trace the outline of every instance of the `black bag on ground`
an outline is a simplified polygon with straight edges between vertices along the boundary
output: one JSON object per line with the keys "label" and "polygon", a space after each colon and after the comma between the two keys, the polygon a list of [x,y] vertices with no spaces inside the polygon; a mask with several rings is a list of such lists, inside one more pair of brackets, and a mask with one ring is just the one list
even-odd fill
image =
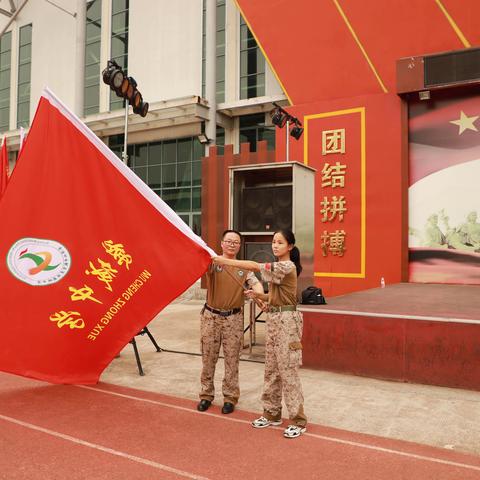
{"label": "black bag on ground", "polygon": [[309,305],[323,305],[327,303],[324,296],[323,296],[321,288],[318,288],[314,286],[310,286],[302,291],[302,299],[301,303]]}

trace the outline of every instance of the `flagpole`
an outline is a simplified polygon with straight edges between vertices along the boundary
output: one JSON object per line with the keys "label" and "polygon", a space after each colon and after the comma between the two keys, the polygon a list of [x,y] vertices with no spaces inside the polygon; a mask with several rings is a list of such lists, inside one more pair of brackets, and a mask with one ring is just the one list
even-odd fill
{"label": "flagpole", "polygon": [[125,99],[125,116],[124,137],[124,148],[122,158],[123,156],[123,161],[127,166],[128,164],[127,143],[128,137],[128,116],[129,104],[127,99]]}

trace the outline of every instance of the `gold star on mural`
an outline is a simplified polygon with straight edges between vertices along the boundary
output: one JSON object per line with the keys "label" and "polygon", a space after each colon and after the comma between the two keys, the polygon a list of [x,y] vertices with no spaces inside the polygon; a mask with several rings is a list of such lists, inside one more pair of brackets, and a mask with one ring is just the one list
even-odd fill
{"label": "gold star on mural", "polygon": [[448,122],[458,126],[459,130],[458,134],[461,135],[465,130],[470,129],[468,130],[478,131],[474,124],[474,122],[480,117],[478,116],[474,116],[470,117],[466,116],[464,112],[462,111],[461,110],[460,117],[458,120]]}

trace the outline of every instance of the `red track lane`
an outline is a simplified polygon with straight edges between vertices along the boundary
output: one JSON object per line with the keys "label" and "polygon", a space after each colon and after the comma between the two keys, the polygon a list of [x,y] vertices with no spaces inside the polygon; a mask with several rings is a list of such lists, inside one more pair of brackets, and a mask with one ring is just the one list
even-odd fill
{"label": "red track lane", "polygon": [[283,439],[281,428],[253,429],[248,425],[255,414],[239,411],[227,416],[221,414],[217,406],[204,413],[197,412],[192,401],[105,384],[92,387],[50,385],[45,383],[0,373],[0,478],[5,479],[149,479],[180,479],[184,478],[220,480],[285,478],[335,480],[351,479],[466,480],[480,479],[480,458],[410,443],[391,440],[313,425],[309,425],[307,434],[296,440]]}

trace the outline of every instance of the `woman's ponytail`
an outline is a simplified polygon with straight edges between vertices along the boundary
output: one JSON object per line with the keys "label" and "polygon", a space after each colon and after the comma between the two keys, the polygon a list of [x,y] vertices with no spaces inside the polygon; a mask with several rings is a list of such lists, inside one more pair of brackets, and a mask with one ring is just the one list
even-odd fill
{"label": "woman's ponytail", "polygon": [[291,261],[295,264],[297,272],[297,276],[299,276],[303,269],[303,268],[300,262],[300,252],[298,248],[299,247],[294,246],[292,250],[290,252],[290,257]]}
{"label": "woman's ponytail", "polygon": [[303,269],[300,262],[300,253],[299,249],[295,246],[295,237],[292,231],[287,229],[283,229],[274,233],[281,233],[289,245],[294,245],[290,253],[290,260],[296,265],[297,276],[299,276]]}

